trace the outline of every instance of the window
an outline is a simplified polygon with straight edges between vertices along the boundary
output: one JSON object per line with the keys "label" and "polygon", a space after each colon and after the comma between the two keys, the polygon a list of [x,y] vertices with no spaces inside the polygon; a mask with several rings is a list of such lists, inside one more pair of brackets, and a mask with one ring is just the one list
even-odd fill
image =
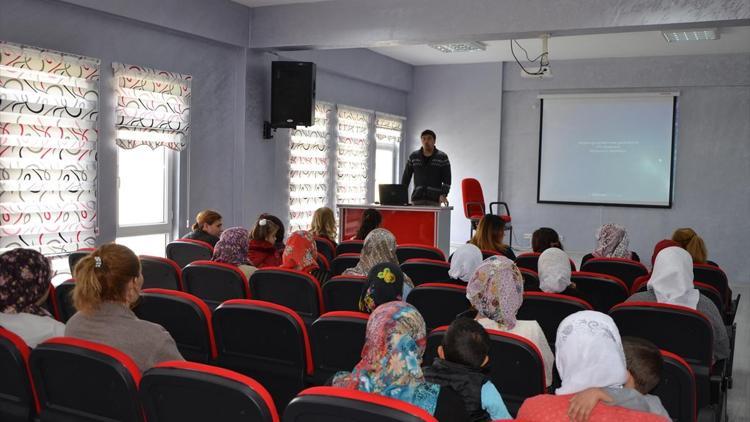
{"label": "window", "polygon": [[0,42],[0,215],[0,252],[18,247],[33,248],[47,255],[61,254],[94,245],[96,234],[96,157],[98,102],[99,60],[7,43]]}
{"label": "window", "polygon": [[375,166],[375,201],[379,201],[379,189],[376,187],[380,184],[390,184],[395,183],[398,179],[398,159],[403,128],[403,119],[395,117],[378,114],[376,117],[375,128],[376,149]]}
{"label": "window", "polygon": [[338,121],[337,129],[336,182],[336,202],[343,204],[362,204],[367,203],[368,146],[369,126],[372,114],[349,108],[339,107],[337,114]]}

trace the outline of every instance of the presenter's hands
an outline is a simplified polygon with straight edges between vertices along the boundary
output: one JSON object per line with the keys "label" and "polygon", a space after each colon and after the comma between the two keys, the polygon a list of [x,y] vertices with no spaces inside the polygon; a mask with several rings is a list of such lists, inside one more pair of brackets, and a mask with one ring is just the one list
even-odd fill
{"label": "presenter's hands", "polygon": [[440,204],[446,206],[450,205],[449,204],[447,197],[444,195],[440,195],[439,200]]}

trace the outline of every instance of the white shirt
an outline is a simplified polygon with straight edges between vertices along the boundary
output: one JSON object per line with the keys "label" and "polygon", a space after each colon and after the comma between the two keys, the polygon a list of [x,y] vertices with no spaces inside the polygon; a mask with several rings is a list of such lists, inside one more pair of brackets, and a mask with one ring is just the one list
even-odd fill
{"label": "white shirt", "polygon": [[65,328],[64,324],[50,317],[42,316],[26,313],[13,314],[5,313],[0,313],[0,325],[10,331],[22,338],[29,347],[34,348],[38,344],[52,337],[64,336]]}
{"label": "white shirt", "polygon": [[506,329],[502,329],[498,323],[488,318],[481,318],[477,320],[485,329],[490,329],[505,332],[523,337],[535,344],[541,353],[544,367],[546,386],[548,387],[552,384],[553,374],[554,356],[543,332],[537,321],[521,320],[517,320],[514,328],[510,330]]}

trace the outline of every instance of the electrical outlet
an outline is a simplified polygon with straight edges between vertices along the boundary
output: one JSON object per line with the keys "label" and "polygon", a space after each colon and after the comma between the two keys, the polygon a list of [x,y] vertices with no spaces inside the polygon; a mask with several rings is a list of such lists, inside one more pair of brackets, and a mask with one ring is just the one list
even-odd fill
{"label": "electrical outlet", "polygon": [[523,236],[524,239],[530,240],[532,237],[532,233],[524,233]]}

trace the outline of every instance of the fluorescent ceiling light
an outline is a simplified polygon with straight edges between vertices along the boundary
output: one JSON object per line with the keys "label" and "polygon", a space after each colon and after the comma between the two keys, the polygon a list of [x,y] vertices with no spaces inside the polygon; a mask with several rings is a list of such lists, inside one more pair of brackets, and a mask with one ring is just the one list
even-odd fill
{"label": "fluorescent ceiling light", "polygon": [[698,41],[715,40],[720,37],[715,29],[704,29],[702,30],[669,31],[662,31],[663,36],[665,37],[666,41],[670,43],[679,42]]}
{"label": "fluorescent ceiling light", "polygon": [[487,47],[485,43],[476,41],[467,41],[465,42],[458,42],[438,44],[430,44],[430,48],[431,47],[441,52],[446,53],[461,53],[466,52],[485,51]]}

